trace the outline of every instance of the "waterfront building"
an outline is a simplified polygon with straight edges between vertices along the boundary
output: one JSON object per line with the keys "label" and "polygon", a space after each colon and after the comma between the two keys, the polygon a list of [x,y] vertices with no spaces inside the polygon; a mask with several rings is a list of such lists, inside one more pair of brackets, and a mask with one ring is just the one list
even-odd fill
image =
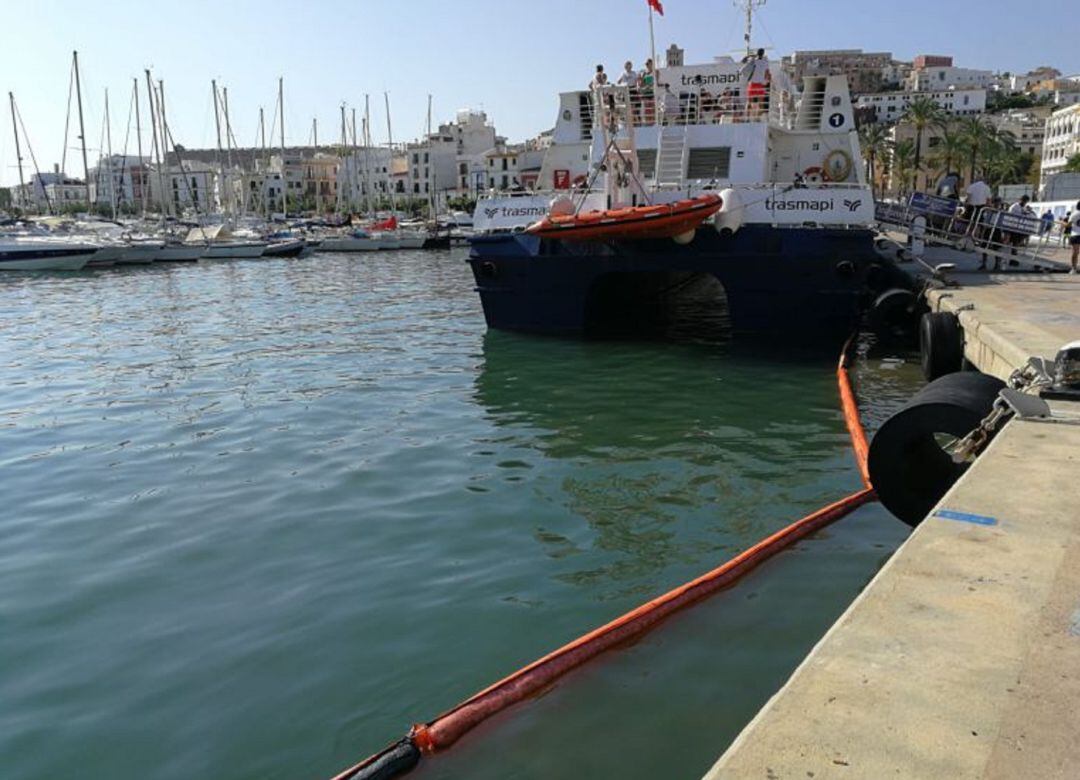
{"label": "waterfront building", "polygon": [[204,213],[219,210],[221,206],[217,199],[219,170],[214,166],[198,160],[185,160],[181,163],[162,165],[160,177],[157,166],[149,166],[147,176],[147,187],[151,207],[179,212],[190,208]]}
{"label": "waterfront building", "polygon": [[894,91],[861,95],[856,98],[856,107],[860,109],[873,109],[876,121],[893,122],[899,120],[913,100],[919,97],[927,97],[934,101],[947,113],[954,117],[973,116],[985,113],[987,94],[986,88],[976,89],[947,89],[920,92],[902,91]]}
{"label": "waterfront building", "polygon": [[276,188],[281,189],[283,182],[285,196],[288,201],[286,210],[314,209],[322,211],[336,209],[339,174],[342,159],[337,155],[319,151],[287,149],[284,155],[277,153],[270,158],[269,169],[277,173]]}
{"label": "waterfront building", "polygon": [[86,209],[86,183],[81,179],[70,177],[59,170],[59,166],[54,166],[54,170],[50,172],[34,173],[25,185],[10,187],[12,206],[20,209],[43,213],[49,211],[60,212],[77,208]]}
{"label": "waterfront building", "polygon": [[388,194],[392,154],[387,147],[360,147],[342,158],[338,171],[337,191],[340,199],[342,209],[348,211],[358,211],[367,205],[369,193],[374,200]]}
{"label": "waterfront building", "polygon": [[1041,99],[1050,99],[1055,106],[1062,108],[1080,103],[1080,82],[1071,78],[1055,78],[1045,80],[1031,86],[1028,91],[1035,97]]}
{"label": "waterfront building", "polygon": [[998,79],[992,71],[957,67],[953,65],[952,58],[929,55],[921,55],[914,60],[912,70],[906,82],[906,88],[913,92],[922,92],[949,89],[967,89],[976,88],[989,89],[997,85]]}
{"label": "waterfront building", "polygon": [[1042,187],[1045,187],[1050,177],[1062,172],[1069,159],[1075,155],[1080,154],[1080,104],[1054,111],[1046,122],[1045,133],[1040,170]]}
{"label": "waterfront building", "polygon": [[140,206],[144,195],[149,195],[146,184],[149,168],[150,158],[115,154],[102,158],[97,165],[89,171],[91,201],[95,206],[111,208],[114,202],[118,208],[132,208]]}
{"label": "waterfront building", "polygon": [[1046,129],[1046,121],[1052,110],[1050,107],[1034,107],[1029,109],[1012,110],[999,114],[988,115],[987,120],[999,130],[1010,134],[1014,139],[1019,151],[1041,157]]}
{"label": "waterfront building", "polygon": [[[431,194],[455,191],[462,193],[474,191],[472,175],[478,161],[482,161],[485,154],[497,146],[500,139],[484,111],[459,110],[454,121],[440,124],[438,129],[425,137],[406,146],[407,179],[404,187],[409,194],[426,198]],[[478,188],[484,189],[486,181]],[[462,175],[463,164],[466,171]]]}
{"label": "waterfront building", "polygon": [[782,65],[796,83],[801,84],[804,76],[846,75],[851,93],[869,93],[881,91],[887,83],[886,76],[895,76],[894,60],[890,52],[865,52],[860,49],[794,51],[790,56],[782,58]]}

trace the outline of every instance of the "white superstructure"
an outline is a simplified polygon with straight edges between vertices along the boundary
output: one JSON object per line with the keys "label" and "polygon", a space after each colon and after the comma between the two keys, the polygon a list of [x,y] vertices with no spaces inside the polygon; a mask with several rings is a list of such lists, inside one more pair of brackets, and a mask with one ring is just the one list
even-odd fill
{"label": "white superstructure", "polygon": [[748,86],[743,65],[725,57],[708,63],[659,68],[653,89],[609,86],[594,90],[561,93],[558,118],[536,182],[537,192],[514,197],[493,194],[479,202],[474,219],[478,230],[515,230],[546,214],[549,202],[560,194],[587,199],[584,209],[673,201],[706,190],[720,191],[726,202],[717,222],[736,229],[745,222],[775,224],[869,225],[873,218],[873,198],[864,180],[847,79],[842,75],[808,76],[797,86],[789,81],[777,62],[769,67],[771,79],[762,89]]}

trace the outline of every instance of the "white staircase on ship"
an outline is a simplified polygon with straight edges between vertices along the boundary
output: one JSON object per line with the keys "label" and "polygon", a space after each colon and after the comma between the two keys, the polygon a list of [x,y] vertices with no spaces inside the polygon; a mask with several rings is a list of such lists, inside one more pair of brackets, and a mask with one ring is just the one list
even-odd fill
{"label": "white staircase on ship", "polygon": [[670,125],[661,127],[658,140],[655,169],[655,185],[659,187],[670,186],[681,188],[684,183],[687,166],[688,150],[688,142],[687,127],[683,125]]}

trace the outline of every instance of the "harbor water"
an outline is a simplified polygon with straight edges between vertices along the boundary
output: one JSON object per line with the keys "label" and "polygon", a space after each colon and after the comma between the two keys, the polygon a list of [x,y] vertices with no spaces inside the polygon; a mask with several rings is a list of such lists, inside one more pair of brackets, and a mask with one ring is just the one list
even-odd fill
{"label": "harbor water", "polygon": [[[581,341],[488,332],[461,252],[391,252],[55,274],[11,274],[0,278],[0,474],[0,755],[6,780],[78,775],[83,778],[317,778],[331,775],[509,672],[607,620],[715,566],[765,535],[861,486],[835,392],[835,352],[800,357],[680,332],[669,338]],[[647,637],[581,668],[543,695],[494,719],[418,770],[417,778],[699,777],[797,665],[906,535],[908,528],[872,505],[777,557],[736,586],[675,617]],[[922,382],[915,368],[864,348],[854,376],[869,428],[904,402]]]}

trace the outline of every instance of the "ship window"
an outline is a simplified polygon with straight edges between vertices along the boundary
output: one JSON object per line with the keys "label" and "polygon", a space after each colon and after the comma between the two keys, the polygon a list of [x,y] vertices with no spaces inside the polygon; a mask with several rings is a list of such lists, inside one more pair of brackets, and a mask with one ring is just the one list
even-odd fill
{"label": "ship window", "polygon": [[[687,179],[727,179],[730,174],[731,147],[706,147],[692,148],[689,153],[687,172]],[[653,159],[655,162],[655,150]]]}

